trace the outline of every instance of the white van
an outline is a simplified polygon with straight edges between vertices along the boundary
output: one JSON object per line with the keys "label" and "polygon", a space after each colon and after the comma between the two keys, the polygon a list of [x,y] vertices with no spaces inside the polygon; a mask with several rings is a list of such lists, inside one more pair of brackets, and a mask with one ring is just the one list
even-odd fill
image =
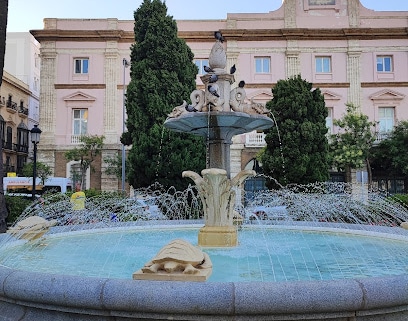
{"label": "white van", "polygon": [[[4,177],[3,180],[4,195],[21,196],[31,196],[33,184],[32,177]],[[43,194],[45,192],[58,192],[65,193],[73,190],[73,186],[71,178],[57,177],[51,177],[46,179],[44,185],[41,184],[41,179],[37,178],[36,181],[36,194],[39,195]]]}

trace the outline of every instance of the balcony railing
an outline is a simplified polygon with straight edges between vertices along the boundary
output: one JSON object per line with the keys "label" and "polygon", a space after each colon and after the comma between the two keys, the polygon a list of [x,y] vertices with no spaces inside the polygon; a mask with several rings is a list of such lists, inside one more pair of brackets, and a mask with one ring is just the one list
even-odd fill
{"label": "balcony railing", "polygon": [[4,142],[3,140],[3,148],[7,150],[13,150],[13,143],[11,142]]}
{"label": "balcony railing", "polygon": [[80,144],[81,142],[81,137],[84,135],[71,135],[71,144]]}
{"label": "balcony railing", "polygon": [[13,113],[17,112],[17,105],[18,107],[17,103],[10,100],[7,100],[6,105],[7,110]]}
{"label": "balcony railing", "polygon": [[15,166],[13,165],[3,164],[3,169],[4,173],[13,172],[15,172]]}
{"label": "balcony railing", "polygon": [[18,110],[19,115],[25,117],[23,116],[28,116],[29,112],[28,108],[21,106],[20,106]]}
{"label": "balcony railing", "polygon": [[245,135],[245,147],[262,147],[266,146],[265,138],[265,134],[263,133],[249,133]]}
{"label": "balcony railing", "polygon": [[374,144],[378,144],[383,140],[387,139],[389,137],[390,133],[391,132],[380,132],[376,134],[376,138],[374,142]]}
{"label": "balcony railing", "polygon": [[21,153],[29,154],[28,153],[28,146],[19,144],[13,144],[13,147],[14,151]]}

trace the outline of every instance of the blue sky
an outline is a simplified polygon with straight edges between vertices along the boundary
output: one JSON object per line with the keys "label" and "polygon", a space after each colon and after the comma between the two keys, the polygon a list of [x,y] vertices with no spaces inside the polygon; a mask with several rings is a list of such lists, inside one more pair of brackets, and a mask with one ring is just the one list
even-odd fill
{"label": "blue sky", "polygon": [[[123,20],[133,20],[133,13],[141,4],[143,0],[26,0],[9,0],[8,32],[26,32],[32,29],[43,29],[43,18],[117,18]],[[250,12],[266,12],[276,10],[281,6],[282,0],[207,0],[203,1],[193,0],[165,0],[168,8],[168,13],[176,19],[225,19],[227,13]],[[408,11],[408,0],[360,0],[365,7],[375,10]]]}

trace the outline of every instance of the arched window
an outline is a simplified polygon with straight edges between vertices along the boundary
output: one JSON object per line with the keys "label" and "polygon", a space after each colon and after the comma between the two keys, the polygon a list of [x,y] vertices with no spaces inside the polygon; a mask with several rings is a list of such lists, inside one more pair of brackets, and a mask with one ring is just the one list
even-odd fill
{"label": "arched window", "polygon": [[5,139],[5,123],[4,119],[0,114],[0,139],[2,140],[2,144],[4,147]]}
{"label": "arched window", "polygon": [[28,153],[29,139],[29,131],[25,123],[22,122],[18,125],[17,130],[17,151],[20,152]]}

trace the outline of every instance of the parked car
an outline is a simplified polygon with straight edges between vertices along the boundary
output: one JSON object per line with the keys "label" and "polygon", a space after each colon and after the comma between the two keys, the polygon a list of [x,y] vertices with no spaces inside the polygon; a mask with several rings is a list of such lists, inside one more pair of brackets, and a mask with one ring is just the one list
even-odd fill
{"label": "parked car", "polygon": [[250,207],[246,209],[248,219],[253,219],[257,218],[261,220],[283,220],[288,218],[288,212],[286,206],[282,205],[283,206],[269,206],[257,205],[259,206]]}

